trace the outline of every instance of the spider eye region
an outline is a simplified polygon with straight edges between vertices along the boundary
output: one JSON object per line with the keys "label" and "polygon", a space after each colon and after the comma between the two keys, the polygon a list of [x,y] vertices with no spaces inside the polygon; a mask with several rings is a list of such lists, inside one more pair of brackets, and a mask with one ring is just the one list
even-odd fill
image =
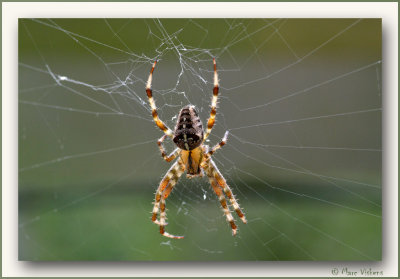
{"label": "spider eye region", "polygon": [[192,150],[200,146],[203,140],[204,134],[202,123],[193,105],[188,105],[181,109],[178,117],[176,126],[174,132],[174,136],[173,140],[176,145],[181,149],[186,150]]}

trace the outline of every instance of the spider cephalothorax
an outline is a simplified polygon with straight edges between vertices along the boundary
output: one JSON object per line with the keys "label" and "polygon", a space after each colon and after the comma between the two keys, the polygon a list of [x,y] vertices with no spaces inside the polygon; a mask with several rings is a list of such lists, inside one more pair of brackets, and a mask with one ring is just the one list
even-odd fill
{"label": "spider cephalothorax", "polygon": [[[189,178],[203,175],[203,169],[209,179],[210,183],[220,202],[227,220],[230,224],[234,236],[237,232],[237,227],[230,211],[230,206],[234,209],[243,222],[246,223],[246,219],[242,211],[226,181],[211,158],[212,154],[226,143],[228,132],[226,132],[221,142],[211,149],[204,143],[210,134],[215,122],[216,111],[219,88],[218,77],[215,60],[213,58],[214,66],[214,85],[210,116],[207,123],[207,129],[205,134],[202,123],[193,105],[188,105],[181,109],[174,132],[173,132],[159,119],[151,89],[152,77],[156,63],[154,63],[149,76],[146,87],[147,94],[152,111],[152,115],[156,125],[166,134],[158,140],[158,145],[162,156],[168,163],[178,157],[178,158],[161,181],[156,193],[152,217],[152,221],[159,225],[161,234],[167,237],[179,239],[184,237],[169,234],[165,231],[166,221],[165,202],[179,178],[186,171]],[[162,144],[166,137],[170,137],[178,147],[168,157]],[[226,197],[229,199],[230,205],[226,201]],[[159,213],[160,219],[156,220]]]}

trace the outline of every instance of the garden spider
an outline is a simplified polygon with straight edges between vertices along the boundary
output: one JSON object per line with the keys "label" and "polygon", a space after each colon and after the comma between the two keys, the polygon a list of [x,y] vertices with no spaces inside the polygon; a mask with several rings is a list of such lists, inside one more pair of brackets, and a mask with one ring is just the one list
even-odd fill
{"label": "garden spider", "polygon": [[[230,224],[233,236],[237,234],[237,227],[232,216],[228,205],[225,196],[226,195],[237,214],[244,223],[248,223],[242,211],[226,181],[211,158],[212,154],[225,144],[228,136],[227,130],[221,142],[213,147],[211,150],[204,143],[210,134],[215,122],[217,104],[219,88],[215,57],[214,60],[214,85],[210,117],[209,117],[205,134],[203,128],[202,123],[193,105],[188,105],[182,108],[179,114],[176,125],[175,130],[171,130],[159,119],[152,93],[151,85],[153,72],[157,61],[153,64],[146,86],[146,91],[152,111],[152,115],[155,123],[165,134],[158,140],[158,144],[161,154],[165,161],[169,162],[178,157],[177,161],[173,165],[162,179],[156,192],[154,205],[152,213],[152,221],[159,226],[161,235],[171,238],[180,239],[185,237],[172,235],[165,231],[166,221],[166,207],[165,202],[179,178],[186,169],[188,178],[203,176],[203,171],[207,174],[210,184],[218,197],[227,220]],[[168,157],[162,144],[166,137],[170,137],[178,147]],[[160,219],[157,221],[157,216],[160,211]]]}

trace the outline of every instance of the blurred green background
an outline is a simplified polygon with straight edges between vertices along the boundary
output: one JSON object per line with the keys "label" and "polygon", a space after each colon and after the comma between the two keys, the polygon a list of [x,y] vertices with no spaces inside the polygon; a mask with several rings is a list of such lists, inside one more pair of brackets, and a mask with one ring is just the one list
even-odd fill
{"label": "blurred green background", "polygon": [[[19,19],[19,259],[33,261],[70,261],[93,260],[121,261],[142,260],[252,260],[380,260],[382,256],[381,142],[381,19]],[[237,217],[238,235],[234,238],[206,178],[190,180],[182,176],[167,202],[168,232],[186,237],[182,240],[172,240],[161,236],[156,225],[150,221],[154,192],[170,165],[162,160],[156,142],[163,133],[153,124],[144,88],[153,60],[158,60],[153,82],[153,91],[161,118],[173,129],[179,109],[189,103],[195,104],[204,123],[208,117],[212,91],[212,57],[217,59],[221,89],[217,120],[209,144],[216,144],[227,130],[231,131],[228,144],[214,155],[215,161],[239,200],[249,222],[244,226]],[[168,151],[174,146],[167,143]]]}

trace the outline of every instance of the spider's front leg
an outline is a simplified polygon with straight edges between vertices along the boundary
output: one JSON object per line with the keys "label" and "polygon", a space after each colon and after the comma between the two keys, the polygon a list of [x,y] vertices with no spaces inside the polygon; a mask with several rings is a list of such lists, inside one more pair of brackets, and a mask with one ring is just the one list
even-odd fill
{"label": "spider's front leg", "polygon": [[232,235],[235,236],[237,232],[237,227],[235,223],[231,213],[227,204],[225,196],[223,193],[221,188],[219,187],[217,182],[213,177],[209,176],[209,180],[211,185],[219,200],[225,215],[228,222],[231,226],[232,231]]}
{"label": "spider's front leg", "polygon": [[221,190],[222,190],[228,198],[230,202],[237,214],[241,219],[243,223],[248,223],[241,209],[225,179],[219,171],[212,159],[210,158],[205,164],[205,169],[208,176],[211,184],[213,188],[219,199],[224,211],[226,217],[231,226],[233,235],[236,235],[236,231],[237,227],[229,210],[229,206],[226,204],[226,200]]}
{"label": "spider's front leg", "polygon": [[[152,221],[160,226],[160,233],[166,237],[175,238],[183,238],[183,236],[175,236],[170,234],[166,232],[164,228],[167,224],[166,223],[165,201],[168,196],[177,182],[179,178],[183,173],[185,169],[184,165],[178,160],[174,163],[161,181],[156,193],[155,199],[152,216]],[[160,221],[157,220],[157,215],[160,210]]]}

